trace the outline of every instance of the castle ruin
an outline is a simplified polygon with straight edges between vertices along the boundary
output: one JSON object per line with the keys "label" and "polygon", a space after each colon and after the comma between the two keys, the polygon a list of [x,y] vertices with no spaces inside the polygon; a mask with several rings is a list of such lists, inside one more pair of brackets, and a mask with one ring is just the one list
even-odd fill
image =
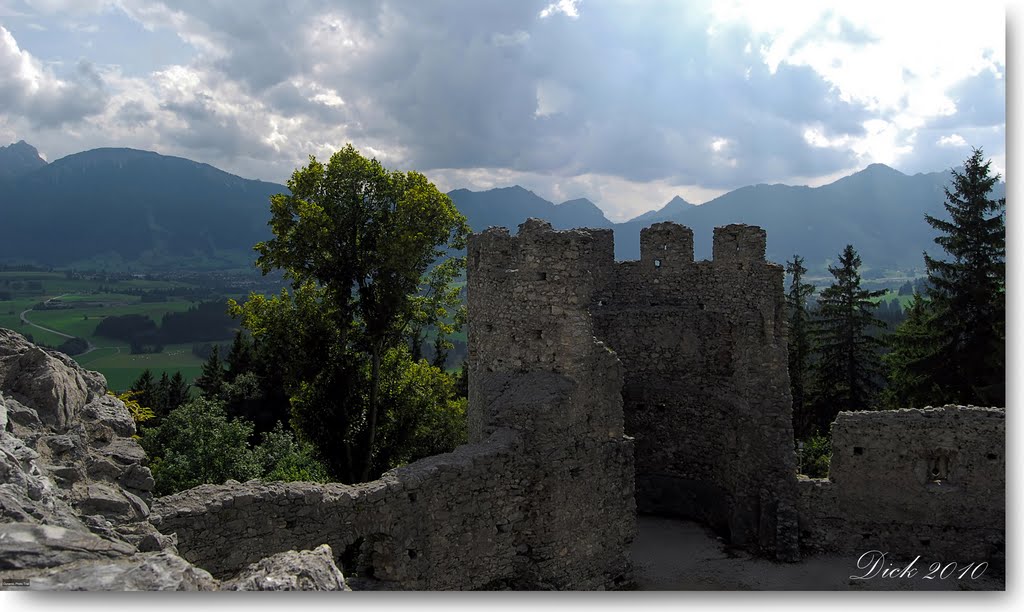
{"label": "castle ruin", "polygon": [[641,232],[641,260],[614,262],[612,230],[553,231],[549,224],[531,218],[513,235],[499,227],[471,236],[468,248],[469,351],[470,357],[469,445],[390,471],[376,481],[357,485],[259,482],[206,485],[153,502],[160,531],[177,534],[182,556],[217,575],[227,576],[251,562],[280,551],[330,544],[345,572],[358,574],[364,588],[445,589],[534,588],[573,589],[617,588],[630,582],[630,555],[638,511],[695,519],[718,530],[730,542],[778,560],[797,561],[802,551],[854,554],[881,547],[896,555],[969,553],[975,559],[1000,560],[1005,536],[1004,410],[959,407],[870,413],[841,413],[833,430],[834,455],[830,480],[798,477],[792,426],[782,266],[764,261],[766,233],[756,226],[732,225],[715,229],[712,261],[694,262],[692,230],[673,223],[659,223]]}

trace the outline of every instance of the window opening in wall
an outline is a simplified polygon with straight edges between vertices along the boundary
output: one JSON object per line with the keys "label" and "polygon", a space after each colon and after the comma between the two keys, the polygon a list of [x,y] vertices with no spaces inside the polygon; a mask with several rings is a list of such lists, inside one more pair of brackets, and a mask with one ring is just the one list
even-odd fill
{"label": "window opening in wall", "polygon": [[948,478],[948,457],[943,455],[932,458],[929,462],[929,477],[933,483],[941,483]]}
{"label": "window opening in wall", "polygon": [[660,268],[662,264],[661,260],[660,259],[656,259],[655,258],[654,263],[655,268]]}
{"label": "window opening in wall", "polygon": [[487,332],[489,333],[494,331],[494,326],[491,324],[485,324],[484,328],[486,333]]}
{"label": "window opening in wall", "polygon": [[534,330],[533,333],[533,337],[538,340],[543,339],[543,331],[541,330]]}
{"label": "window opening in wall", "polygon": [[542,281],[546,281],[547,279],[547,273],[545,272],[538,272],[537,275],[537,280]]}
{"label": "window opening in wall", "polygon": [[862,447],[854,447],[853,450],[853,454],[856,455],[863,455],[864,453],[864,448]]}

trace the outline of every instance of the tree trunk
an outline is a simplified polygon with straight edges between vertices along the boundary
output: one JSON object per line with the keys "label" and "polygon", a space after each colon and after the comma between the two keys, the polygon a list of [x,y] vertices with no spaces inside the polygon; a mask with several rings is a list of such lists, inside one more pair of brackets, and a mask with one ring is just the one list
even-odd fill
{"label": "tree trunk", "polygon": [[372,353],[371,376],[366,453],[362,473],[361,482],[368,481],[371,468],[373,455],[373,448],[375,439],[378,408],[379,382],[382,342],[378,340],[373,343]]}

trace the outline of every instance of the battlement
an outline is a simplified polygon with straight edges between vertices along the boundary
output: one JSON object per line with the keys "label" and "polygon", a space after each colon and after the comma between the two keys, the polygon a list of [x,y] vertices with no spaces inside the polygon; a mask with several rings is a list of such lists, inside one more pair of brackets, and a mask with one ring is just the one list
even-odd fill
{"label": "battlement", "polygon": [[644,268],[676,267],[680,264],[689,264],[694,262],[694,246],[692,229],[673,222],[665,222],[655,224],[641,230],[640,235],[641,259]]}
{"label": "battlement", "polygon": [[764,261],[766,248],[766,231],[759,227],[742,224],[733,224],[714,228],[713,247],[713,261],[753,260],[758,261]]}
{"label": "battlement", "polygon": [[[782,267],[764,261],[765,231],[755,226],[733,225],[715,229],[715,261],[694,262],[694,231],[674,222],[657,223],[641,231],[641,261],[615,262],[612,231],[588,229],[555,231],[545,222],[530,218],[513,238],[505,229],[490,229],[469,238],[470,440],[480,440],[496,427],[543,419],[544,429],[574,440],[614,439],[624,432],[636,439],[637,504],[641,510],[699,519],[731,531],[733,542],[774,553],[780,558],[795,557],[795,472],[785,335]],[[531,402],[532,408],[513,410],[498,400],[498,393],[520,378],[541,372],[560,374],[579,386],[568,411],[542,410],[543,402]],[[760,265],[721,265],[738,260]]]}

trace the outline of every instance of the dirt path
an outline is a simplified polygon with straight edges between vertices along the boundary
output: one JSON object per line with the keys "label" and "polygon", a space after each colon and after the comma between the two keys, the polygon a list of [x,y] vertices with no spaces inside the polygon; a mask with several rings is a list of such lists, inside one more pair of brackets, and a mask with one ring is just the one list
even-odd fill
{"label": "dirt path", "polygon": [[[42,330],[70,339],[76,337],[71,335],[52,329],[34,323],[27,318],[27,313],[31,312],[34,308],[28,308],[20,313],[20,318],[22,322],[38,329]],[[61,295],[45,299],[44,303],[49,303],[50,301],[64,297],[69,294],[63,294]]]}
{"label": "dirt path", "polygon": [[[27,314],[35,309],[30,308],[20,312],[20,320],[24,323],[31,326],[65,338],[72,339],[76,337],[56,330],[39,325],[28,319]],[[87,343],[87,349],[75,356],[82,356],[90,353],[96,350],[103,349],[114,349],[116,353],[120,353],[120,347],[99,347],[94,345],[87,339],[85,339]],[[70,294],[63,294],[61,295],[45,299],[45,303],[49,303],[50,301],[64,297]]]}
{"label": "dirt path", "polygon": [[856,558],[836,555],[821,555],[807,558],[798,563],[778,563],[755,557],[745,552],[732,549],[698,523],[657,517],[641,516],[638,521],[639,532],[632,548],[638,590],[1003,590],[1005,581],[995,576],[983,575],[979,580],[923,580],[919,577],[927,572],[927,567],[914,579],[890,579],[850,580],[851,575],[861,575],[856,566]]}

